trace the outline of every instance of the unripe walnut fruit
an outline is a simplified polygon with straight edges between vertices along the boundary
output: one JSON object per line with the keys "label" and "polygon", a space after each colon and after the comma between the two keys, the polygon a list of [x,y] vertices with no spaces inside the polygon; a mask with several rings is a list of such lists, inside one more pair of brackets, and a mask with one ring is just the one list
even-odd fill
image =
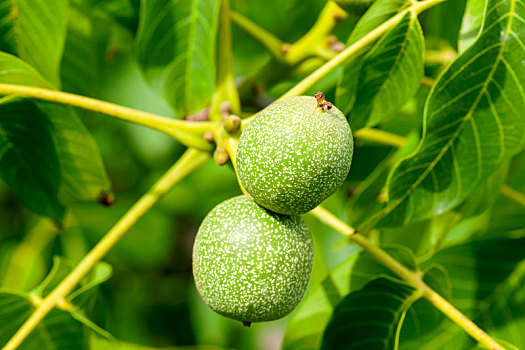
{"label": "unripe walnut fruit", "polygon": [[274,320],[289,314],[297,305],[303,296],[309,281],[313,259],[313,243],[307,227],[300,216],[291,216],[276,214],[260,206],[249,196],[238,196],[225,201],[215,207],[206,217],[199,228],[193,248],[193,273],[198,291],[205,303],[215,311],[227,317],[247,323]]}
{"label": "unripe walnut fruit", "polygon": [[273,211],[283,214],[301,214],[312,210],[333,193],[342,185],[349,172],[353,153],[353,137],[345,115],[334,106],[326,101],[319,107],[319,97],[298,96],[271,105],[264,110],[249,124],[240,137],[237,155],[237,164],[239,176],[244,187],[257,203]]}

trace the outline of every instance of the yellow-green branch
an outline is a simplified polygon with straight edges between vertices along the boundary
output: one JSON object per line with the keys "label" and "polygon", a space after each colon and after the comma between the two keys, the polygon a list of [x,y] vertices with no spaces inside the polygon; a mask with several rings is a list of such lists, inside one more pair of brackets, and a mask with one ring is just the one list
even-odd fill
{"label": "yellow-green branch", "polygon": [[15,94],[23,97],[39,99],[69,105],[100,113],[123,120],[148,127],[162,132],[172,136],[187,146],[205,150],[211,150],[211,145],[202,138],[202,135],[217,126],[211,122],[192,122],[173,119],[99,100],[70,93],[29,86],[6,84],[0,84],[0,95],[6,95]]}
{"label": "yellow-green branch", "polygon": [[404,145],[406,141],[405,137],[378,129],[370,128],[363,128],[356,131],[354,135],[356,139],[374,142],[386,145],[393,147],[400,147]]}
{"label": "yellow-green branch", "polygon": [[269,50],[277,59],[282,60],[284,59],[284,44],[281,40],[276,37],[271,33],[256,24],[241,14],[231,9],[229,12],[231,18],[236,24],[247,32],[255,38]]}
{"label": "yellow-green branch", "polygon": [[241,106],[238,91],[234,81],[233,70],[233,58],[231,32],[231,23],[229,14],[230,8],[230,0],[221,0],[219,44],[219,55],[217,81],[215,90],[210,108],[210,120],[216,121],[220,121],[221,116],[220,105],[223,101],[229,101],[231,112],[237,115],[241,113]]}
{"label": "yellow-green branch", "polygon": [[209,153],[189,148],[184,155],[154,184],[148,192],[142,196],[99,242],[83,259],[75,268],[46,298],[41,301],[28,319],[3,348],[3,350],[16,350],[27,337],[52,309],[64,303],[67,296],[90,271],[141,217],[146,213],[171,189],[186,176],[209,159]]}
{"label": "yellow-green branch", "polygon": [[398,275],[407,283],[413,286],[421,292],[425,298],[444,314],[466,331],[473,338],[490,349],[501,350],[505,349],[457,309],[437,293],[424,282],[418,272],[412,271],[397,261],[385,251],[371,243],[366,237],[356,232],[356,230],[337,218],[337,217],[322,207],[319,207],[310,212],[313,216],[342,234],[346,238],[360,246],[382,264]]}
{"label": "yellow-green branch", "polygon": [[248,194],[244,188],[240,179],[237,169],[237,164],[236,159],[238,144],[239,140],[237,138],[229,137],[224,142],[226,150],[228,153],[234,169],[237,179],[240,188],[243,193],[243,194],[248,195]]}
{"label": "yellow-green branch", "polygon": [[500,190],[502,194],[513,200],[517,203],[525,207],[525,194],[518,191],[507,185],[503,185]]}
{"label": "yellow-green branch", "polygon": [[[298,96],[305,92],[335,68],[339,66],[352,57],[359,53],[365,48],[377,40],[382,35],[396,26],[408,11],[413,11],[419,13],[446,0],[427,0],[419,2],[415,2],[411,5],[394,16],[367,34],[327,62],[305,78],[291,89],[279,98],[277,102],[288,98]],[[243,126],[247,125],[255,116],[248,118],[243,121]]]}
{"label": "yellow-green branch", "polygon": [[347,13],[333,1],[328,1],[322,10],[316,22],[313,26],[303,37],[293,44],[289,45],[289,49],[285,52],[284,57],[285,61],[290,65],[294,65],[308,57],[317,56],[325,59],[334,57],[337,52],[330,51],[328,41],[327,43],[328,38],[338,21],[348,17]]}

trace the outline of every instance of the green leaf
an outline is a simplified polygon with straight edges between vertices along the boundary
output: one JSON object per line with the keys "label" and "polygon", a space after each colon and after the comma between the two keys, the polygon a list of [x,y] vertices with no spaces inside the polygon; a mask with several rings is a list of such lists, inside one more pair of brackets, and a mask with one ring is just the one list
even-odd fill
{"label": "green leaf", "polygon": [[36,213],[59,220],[63,217],[64,209],[58,198],[58,193],[61,183],[59,161],[55,148],[52,133],[52,127],[48,118],[35,104],[30,101],[23,99],[8,97],[0,100],[0,175],[9,186],[15,191],[26,206]]}
{"label": "green leaf", "polygon": [[[525,283],[525,262],[523,258],[523,252],[525,248],[525,239],[497,239],[482,241],[476,241],[466,244],[445,249],[437,253],[429,262],[433,264],[437,263],[447,269],[452,287],[450,302],[479,326],[491,335],[509,342],[520,348],[525,348],[525,336],[522,331],[525,326],[525,295],[522,288]],[[448,348],[461,349],[471,349],[474,345],[474,341],[461,329],[448,320],[445,324],[424,336],[405,343],[407,349],[435,350]]]}
{"label": "green leaf", "polygon": [[[9,99],[10,103],[0,108],[5,123],[21,123],[24,127],[17,127],[11,131],[18,133],[17,139],[25,149],[25,158],[5,158],[12,160],[2,166],[3,178],[15,191],[29,208],[37,213],[57,219],[61,218],[63,211],[63,204],[75,200],[98,200],[104,195],[111,193],[111,185],[107,176],[97,145],[85,127],[78,118],[72,107],[47,102],[24,99]],[[48,88],[50,84],[30,66],[12,55],[0,53],[0,83],[19,84]],[[18,167],[24,167],[23,176],[13,176],[14,171]],[[39,144],[46,136],[52,139],[51,143]],[[10,109],[15,100],[19,111]],[[26,178],[37,177],[40,182]],[[8,132],[3,137],[12,137]],[[39,155],[45,151],[49,155]],[[22,113],[23,117],[19,117],[17,113]],[[26,142],[31,139],[35,142]]]}
{"label": "green leaf", "polygon": [[406,0],[376,0],[360,20],[352,32],[348,40],[348,44],[352,44],[377,27],[385,22],[399,12],[403,7],[410,2]]}
{"label": "green leaf", "polygon": [[525,16],[525,8],[517,4],[517,0],[501,3],[496,0],[490,0],[484,21],[483,30],[477,41],[453,62],[434,86],[426,103],[423,137],[416,152],[400,162],[389,178],[389,204],[369,221],[368,228],[377,223],[384,226],[393,226],[418,221],[444,212],[458,205],[479,185],[485,182],[504,161],[521,150],[525,139],[525,120],[520,115],[525,108],[525,94],[524,90],[525,66],[521,63],[525,47],[523,43],[525,24],[521,19]]}
{"label": "green leaf", "polygon": [[[39,348],[67,350],[70,349],[88,349],[88,345],[82,324],[74,320],[68,312],[57,309],[53,309],[35,328],[24,341],[18,349],[22,350]],[[27,296],[5,292],[0,292],[0,345],[5,345],[10,338],[29,316],[34,311],[34,307],[30,300]]]}
{"label": "green leaf", "polygon": [[[355,59],[346,65],[336,90],[336,104],[348,117],[353,130],[368,126],[374,126],[397,111],[418,90],[423,73],[423,38],[420,26],[415,13],[408,12],[395,27],[384,35],[366,54]],[[383,8],[383,2],[377,1],[358,24],[356,30],[360,33],[360,27],[369,27],[369,18],[373,16]],[[353,34],[348,41],[352,42],[360,34]]]}
{"label": "green leaf", "polygon": [[105,39],[100,37],[96,26],[102,26],[101,22],[87,16],[72,7],[70,11],[64,54],[62,60],[60,73],[62,82],[62,90],[65,91],[88,96],[92,95],[94,89],[100,73],[99,64],[99,58],[103,56],[103,47],[106,43]]}
{"label": "green leaf", "polygon": [[319,285],[315,286],[309,293],[294,313],[287,326],[283,342],[283,349],[297,350],[318,349],[321,344],[322,333],[331,316],[334,307],[341,301],[342,297],[350,292],[349,275],[353,269],[353,266],[359,255],[354,255],[342,263],[329,273]]}
{"label": "green leaf", "polygon": [[22,0],[15,1],[3,1],[0,5],[0,38],[0,46],[3,50],[17,55],[33,66],[49,81],[56,87],[60,86],[59,72],[66,33],[67,14],[68,4],[66,0],[48,0],[44,1]]}
{"label": "green leaf", "polygon": [[52,88],[52,86],[30,65],[14,56],[1,52],[0,53],[0,82],[2,83],[22,85],[28,85],[46,88]]}
{"label": "green leaf", "polygon": [[[405,342],[411,339],[416,338],[433,331],[438,328],[445,318],[443,314],[439,311],[425,298],[420,298],[413,303],[406,313],[399,337],[401,346]],[[450,298],[451,287],[447,271],[441,265],[430,265],[424,272],[423,281],[435,291],[446,299]]]}
{"label": "green leaf", "polygon": [[163,91],[169,103],[174,107],[177,114],[182,117],[193,113],[207,106],[209,102],[213,91],[215,79],[214,51],[219,4],[219,0],[196,0],[182,1],[160,0],[142,0],[138,33],[136,39],[136,54],[139,64],[147,77],[152,83],[154,87]]}
{"label": "green leaf", "polygon": [[[108,280],[112,275],[113,270],[111,265],[104,262],[98,262],[87,276],[83,278],[79,286],[74,289],[65,300],[69,301],[77,307],[82,308],[87,302],[89,298],[93,296],[93,292],[95,291],[97,286]],[[69,273],[73,270],[75,266],[73,262],[62,257],[55,256],[53,259],[53,265],[51,270],[46,277],[31,293],[41,298],[45,297],[62,282]]]}
{"label": "green leaf", "polygon": [[112,193],[112,188],[103,163],[97,144],[77,115],[74,109],[68,106],[46,102],[37,102],[39,109],[46,114],[51,122],[55,146],[59,155],[60,167],[63,185],[60,190],[60,200],[64,203],[69,203],[73,201],[96,201],[107,195]]}
{"label": "green leaf", "polygon": [[398,327],[402,324],[402,316],[407,309],[419,296],[411,286],[386,278],[379,278],[370,282],[360,290],[349,294],[337,305],[324,333],[321,349],[391,349],[395,348]]}
{"label": "green leaf", "polygon": [[484,11],[486,7],[487,0],[467,0],[466,6],[462,22],[458,44],[458,48],[460,53],[464,51],[473,44],[477,37],[480,31],[482,25],[483,19]]}
{"label": "green leaf", "polygon": [[132,32],[135,33],[138,25],[139,0],[83,0],[84,6],[89,7],[89,9],[95,12],[102,12],[108,15],[113,20],[127,28]]}
{"label": "green leaf", "polygon": [[[334,308],[347,293],[358,291],[368,283],[379,277],[397,278],[395,274],[379,263],[367,252],[363,251],[358,255],[353,255],[330,272],[319,285],[315,286],[296,310],[287,326],[283,343],[283,349],[297,350],[316,349],[320,348],[322,335]],[[418,267],[412,252],[405,247],[391,245],[381,247],[402,264],[412,270],[417,271]],[[411,319],[417,315],[411,314],[406,318]],[[427,316],[432,314],[426,310]],[[411,322],[417,324],[417,320]]]}
{"label": "green leaf", "polygon": [[[363,252],[356,262],[350,275],[350,282],[351,290],[357,290],[363,288],[365,285],[378,276],[388,276],[394,278],[398,278],[398,276],[381,264],[377,259],[367,252]],[[415,257],[412,251],[405,247],[396,245],[390,245],[386,246],[381,246],[382,249],[407,268],[413,271],[418,271],[419,268],[416,262]]]}

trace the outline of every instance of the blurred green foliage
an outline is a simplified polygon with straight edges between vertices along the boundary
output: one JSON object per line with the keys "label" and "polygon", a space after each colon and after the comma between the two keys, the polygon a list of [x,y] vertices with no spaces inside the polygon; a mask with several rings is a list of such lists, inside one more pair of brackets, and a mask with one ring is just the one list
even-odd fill
{"label": "blurred green foliage", "polygon": [[[198,349],[275,349],[298,340],[285,338],[285,327],[300,329],[302,317],[316,307],[323,309],[323,322],[327,322],[334,306],[319,297],[330,276],[342,278],[336,287],[343,296],[355,290],[356,277],[350,281],[350,268],[376,276],[385,273],[384,268],[373,265],[357,246],[347,244],[336,232],[310,217],[304,217],[315,240],[315,260],[309,290],[297,312],[283,319],[246,328],[211,311],[199,298],[192,279],[191,264],[192,245],[200,220],[218,203],[241,193],[231,166],[218,167],[211,161],[185,179],[138,222],[105,259],[113,267],[113,276],[99,287],[88,313],[89,318],[124,343],[118,348],[141,350],[141,346]],[[97,143],[114,192],[116,204],[108,208],[96,203],[77,202],[69,207],[61,228],[57,230],[50,221],[30,212],[6,184],[0,181],[0,288],[28,292],[37,287],[52,269],[54,255],[77,263],[123,214],[184,151],[184,147],[165,134],[81,110],[75,110]],[[68,15],[60,73],[62,90],[108,101],[170,117],[177,117],[175,109],[151,87],[136,60],[136,38],[142,1],[134,0],[71,0]],[[508,265],[496,270],[500,283],[523,257],[511,240],[516,238],[521,248],[525,234],[525,208],[492,190],[492,198],[476,197],[473,202],[489,202],[484,208],[462,207],[410,225],[370,232],[372,240],[410,253],[400,259],[427,268],[438,263],[450,268],[452,281],[470,283],[474,290],[479,282],[489,289],[496,288],[494,282],[475,278],[485,267],[476,260],[469,260],[475,269],[456,269],[462,255],[470,257],[487,250],[487,243],[462,246],[473,240],[500,239],[492,242],[509,248]],[[379,123],[380,129],[408,136],[408,142],[399,153],[391,147],[358,140],[350,174],[341,190],[326,201],[325,207],[357,227],[383,206],[384,187],[393,164],[413,151],[419,142],[424,105],[430,89],[423,84],[400,110]],[[259,42],[234,24],[233,29],[233,69],[246,113],[257,110],[298,82],[320,64],[315,60],[298,72],[274,60]],[[274,0],[259,1],[233,0],[231,7],[285,42],[295,42],[313,25],[326,1]],[[456,49],[466,0],[450,0],[425,12],[420,18],[427,49]],[[520,152],[493,180],[498,186],[503,182],[524,193],[525,153]],[[356,1],[356,6],[351,0],[339,2],[353,14],[334,28],[338,40],[345,43],[369,1]],[[335,89],[342,70],[337,69],[311,89],[324,91],[329,100],[335,100]],[[425,75],[436,78],[443,68],[442,64],[425,62]],[[94,337],[90,346],[95,349],[115,349],[111,343]],[[3,40],[0,49],[14,53],[11,41]],[[357,275],[360,289],[371,279]],[[480,296],[468,296],[473,300],[486,298],[487,290],[479,290]],[[489,308],[487,317],[497,317],[501,311]],[[503,295],[519,293],[510,284]],[[58,73],[51,70],[47,75],[58,83]],[[318,342],[322,334],[315,328],[311,333]],[[434,271],[436,278],[447,281],[448,277]],[[500,336],[507,337],[513,330],[503,329]],[[503,257],[496,255],[486,259],[496,261]],[[437,338],[442,328],[429,334]],[[399,283],[384,279],[390,287]],[[23,301],[24,313],[30,302]],[[413,339],[408,329],[405,339]],[[0,20],[7,16],[0,9]],[[414,349],[422,344],[414,341]],[[437,256],[431,254],[444,248]]]}

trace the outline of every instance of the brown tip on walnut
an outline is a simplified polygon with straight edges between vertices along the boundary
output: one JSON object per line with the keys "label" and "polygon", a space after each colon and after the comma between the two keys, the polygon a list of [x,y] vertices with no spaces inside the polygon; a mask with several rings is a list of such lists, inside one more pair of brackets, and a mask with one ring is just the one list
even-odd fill
{"label": "brown tip on walnut", "polygon": [[314,96],[317,101],[317,106],[321,108],[324,106],[325,99],[324,94],[320,91],[318,91]]}
{"label": "brown tip on walnut", "polygon": [[289,51],[291,47],[291,45],[287,43],[286,43],[284,44],[283,44],[281,49],[283,54],[287,54]]}
{"label": "brown tip on walnut", "polygon": [[327,110],[329,110],[333,108],[333,104],[332,103],[325,100],[325,97],[323,93],[319,91],[314,96],[317,101],[317,107],[322,109],[324,112],[324,108],[325,106]]}

